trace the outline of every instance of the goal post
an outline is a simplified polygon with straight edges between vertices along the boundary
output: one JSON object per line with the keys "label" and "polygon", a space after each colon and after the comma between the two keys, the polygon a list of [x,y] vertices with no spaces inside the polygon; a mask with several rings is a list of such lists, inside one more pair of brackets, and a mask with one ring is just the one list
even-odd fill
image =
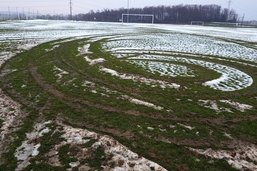
{"label": "goal post", "polygon": [[151,23],[154,24],[154,15],[152,14],[127,14],[123,13],[122,16],[122,23],[125,23],[124,19],[126,18],[128,23],[129,21],[129,17],[141,17],[142,20],[143,17],[147,17],[151,18]]}

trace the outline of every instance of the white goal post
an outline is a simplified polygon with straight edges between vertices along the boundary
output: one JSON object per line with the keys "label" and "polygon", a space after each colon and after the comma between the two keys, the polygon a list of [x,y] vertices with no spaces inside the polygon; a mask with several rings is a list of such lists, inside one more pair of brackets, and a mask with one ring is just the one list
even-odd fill
{"label": "white goal post", "polygon": [[153,25],[154,23],[154,15],[152,14],[127,14],[123,13],[122,16],[122,23],[124,23],[124,19],[126,15],[127,17],[127,22],[129,22],[129,17],[132,16],[148,17],[151,17],[151,21]]}

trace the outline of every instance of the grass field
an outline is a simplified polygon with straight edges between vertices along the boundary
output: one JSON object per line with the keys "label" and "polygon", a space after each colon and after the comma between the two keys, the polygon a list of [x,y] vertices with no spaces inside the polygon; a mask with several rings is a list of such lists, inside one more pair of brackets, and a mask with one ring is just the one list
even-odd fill
{"label": "grass field", "polygon": [[[84,168],[89,168],[93,170],[113,170],[121,168],[128,170],[246,170],[257,170],[257,114],[257,51],[256,30],[252,29],[248,36],[243,34],[242,38],[235,33],[217,30],[213,36],[201,31],[204,27],[195,28],[194,32],[185,26],[180,30],[175,31],[177,26],[166,28],[161,26],[82,23],[61,23],[60,25],[51,23],[39,27],[39,23],[47,21],[36,21],[36,23],[0,23],[0,34],[7,37],[0,42],[2,59],[9,59],[1,67],[0,78],[1,88],[4,94],[0,99],[9,99],[10,103],[2,102],[3,109],[0,113],[0,122],[2,138],[0,170],[62,170],[70,168],[77,170]],[[17,33],[21,34],[20,40],[9,38]],[[26,25],[25,30],[19,30],[16,26],[20,24]],[[34,47],[27,50],[18,47],[29,45]],[[9,115],[12,110],[13,115],[11,123]],[[221,32],[220,36],[215,34]]]}

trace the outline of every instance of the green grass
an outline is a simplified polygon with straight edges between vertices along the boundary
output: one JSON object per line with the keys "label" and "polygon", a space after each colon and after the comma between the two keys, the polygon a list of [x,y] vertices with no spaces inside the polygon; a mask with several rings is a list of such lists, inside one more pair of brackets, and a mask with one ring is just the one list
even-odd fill
{"label": "green grass", "polygon": [[69,163],[78,161],[76,159],[71,157],[68,155],[70,151],[70,147],[69,145],[66,145],[62,146],[59,150],[59,154],[60,162],[66,167],[64,168],[69,168],[69,166],[70,168]]}
{"label": "green grass", "polygon": [[[62,118],[72,126],[85,128],[112,136],[139,154],[152,160],[170,170],[234,170],[223,160],[214,160],[197,155],[191,152],[183,145],[161,142],[160,138],[174,139],[178,142],[187,141],[195,141],[198,148],[227,148],[221,142],[230,140],[222,135],[226,132],[243,141],[255,143],[257,138],[254,131],[257,127],[255,118],[251,121],[240,121],[251,117],[255,116],[257,103],[255,97],[257,97],[256,82],[249,88],[235,92],[221,92],[202,86],[202,82],[219,77],[221,75],[207,69],[191,65],[186,65],[196,72],[196,77],[191,79],[181,77],[171,78],[149,73],[142,68],[118,59],[103,50],[101,46],[106,40],[99,41],[92,44],[90,49],[93,53],[88,56],[93,59],[101,57],[106,59],[104,67],[111,68],[120,72],[139,75],[148,78],[174,82],[187,87],[179,90],[173,89],[163,89],[127,80],[122,80],[100,72],[98,66],[91,66],[84,60],[83,56],[77,56],[77,48],[88,39],[84,39],[61,44],[60,47],[50,52],[45,52],[45,49],[51,47],[50,43],[43,44],[18,55],[7,62],[1,69],[17,69],[0,80],[1,88],[13,98],[23,105],[23,110],[28,114],[21,126],[14,134],[15,140],[10,144],[9,151],[4,158],[4,164],[0,166],[0,170],[14,170],[17,164],[16,159],[13,155],[16,148],[20,146],[26,135],[32,128],[37,119],[42,118],[49,120],[55,120],[57,116]],[[202,107],[198,103],[198,99],[209,99],[214,100],[229,99],[253,105],[254,109],[245,113],[233,110],[234,114],[226,113],[218,114],[212,110]],[[45,157],[36,157],[26,169],[41,170],[45,168],[49,170],[58,170],[69,167],[70,162],[77,161],[72,157],[67,157],[66,153],[76,153],[68,144],[59,150],[60,158],[63,167],[52,167],[44,162]],[[42,137],[40,152],[40,156],[44,156],[53,146],[61,141],[60,134],[51,132]],[[101,170],[101,166],[105,161],[104,150],[100,147],[92,151],[91,157],[84,161],[96,169]],[[222,64],[237,68],[250,74],[257,81],[256,68],[243,66],[237,63],[206,58],[201,60]],[[136,105],[120,98],[123,94],[161,106],[166,110],[159,111],[140,105]],[[52,70],[56,66],[70,73],[59,80],[54,70]],[[81,86],[86,80],[94,82],[98,94],[92,93],[92,89]],[[115,130],[119,132],[133,132],[134,138],[128,138],[108,130]],[[33,76],[31,70],[34,67],[45,87],[38,83]],[[103,87],[115,91],[103,97],[100,93],[106,93]],[[194,130],[188,130],[177,123],[193,126]],[[91,140],[82,147],[89,148],[95,141]],[[63,95],[62,99],[52,91]],[[239,118],[238,122],[231,122],[235,118]],[[154,127],[152,131],[146,127]],[[136,114],[130,116],[129,112]],[[53,131],[55,126],[51,125]],[[169,126],[174,124],[175,128]],[[214,132],[210,136],[210,131]],[[47,105],[47,109],[43,108]],[[117,109],[115,111],[109,109]]]}
{"label": "green grass", "polygon": [[86,158],[86,163],[88,163],[90,167],[92,167],[98,170],[99,170],[103,169],[101,167],[106,158],[105,153],[103,147],[100,146],[98,147],[97,148],[92,150],[92,152],[91,156],[87,159]]}

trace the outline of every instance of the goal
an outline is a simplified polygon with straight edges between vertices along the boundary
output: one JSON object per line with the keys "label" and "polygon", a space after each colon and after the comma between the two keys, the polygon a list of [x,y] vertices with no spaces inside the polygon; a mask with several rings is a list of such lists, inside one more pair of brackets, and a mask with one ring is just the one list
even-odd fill
{"label": "goal", "polygon": [[148,22],[154,24],[154,15],[152,14],[122,14],[122,23],[128,22],[126,23],[133,22]]}
{"label": "goal", "polygon": [[202,21],[191,21],[191,25],[200,25],[204,26],[205,23]]}

